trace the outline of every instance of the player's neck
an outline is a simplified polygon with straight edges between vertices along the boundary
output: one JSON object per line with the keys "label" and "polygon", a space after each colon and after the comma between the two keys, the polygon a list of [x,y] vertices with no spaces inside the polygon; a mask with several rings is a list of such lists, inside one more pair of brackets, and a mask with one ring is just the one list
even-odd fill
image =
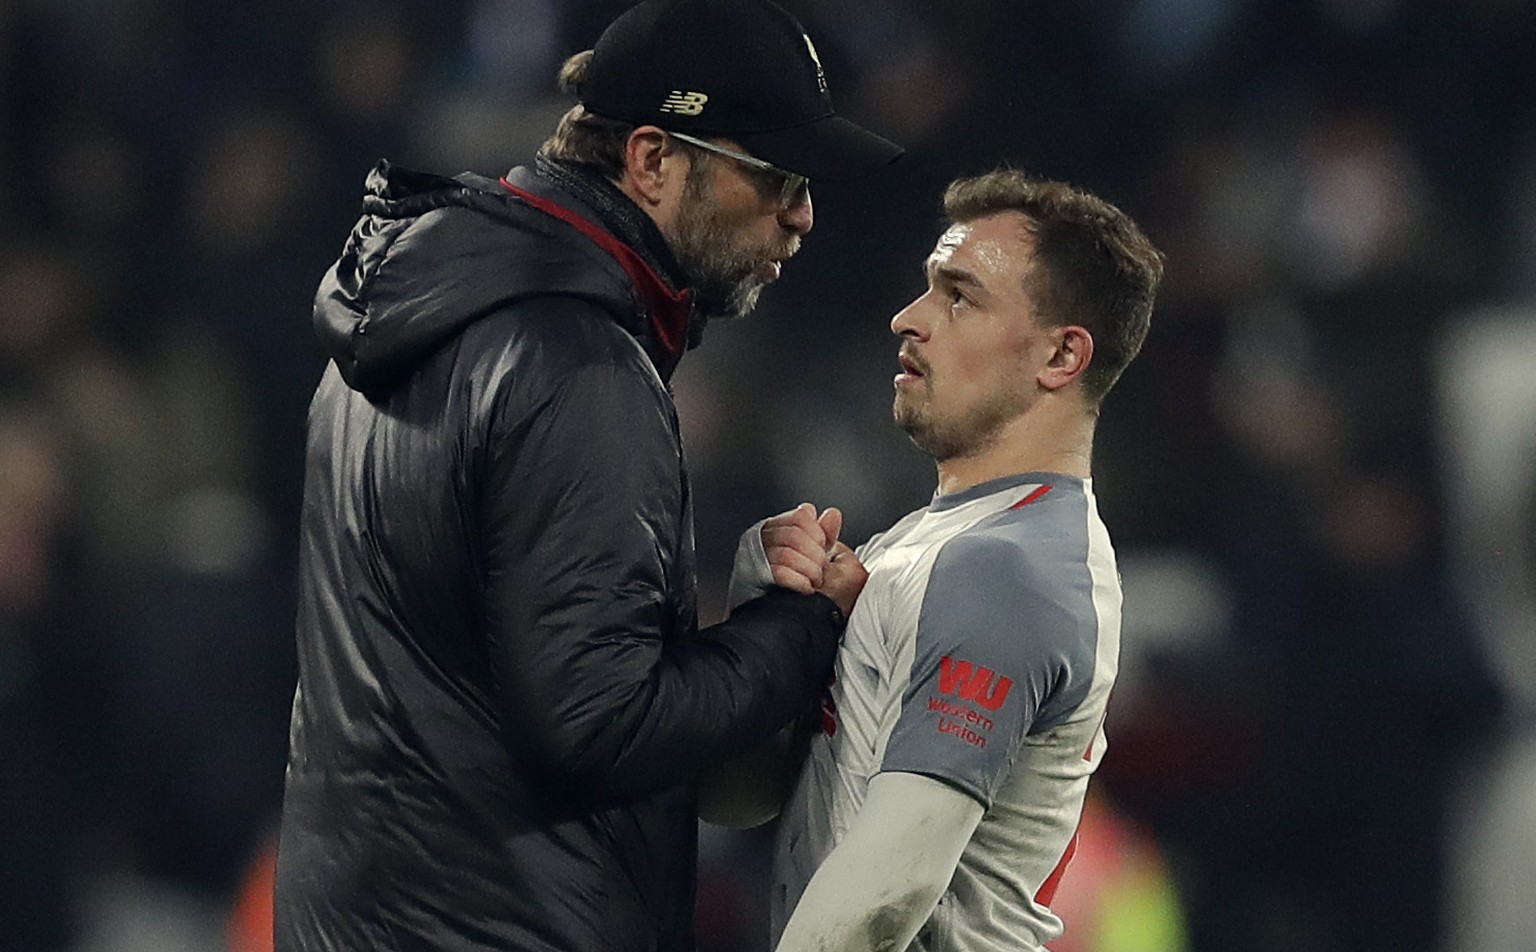
{"label": "player's neck", "polygon": [[1069,417],[1049,418],[1022,416],[1006,426],[994,441],[972,453],[937,462],[938,492],[944,496],[991,480],[1025,472],[1051,472],[1087,479],[1091,474],[1091,453],[1095,420],[1091,417],[1074,414]]}

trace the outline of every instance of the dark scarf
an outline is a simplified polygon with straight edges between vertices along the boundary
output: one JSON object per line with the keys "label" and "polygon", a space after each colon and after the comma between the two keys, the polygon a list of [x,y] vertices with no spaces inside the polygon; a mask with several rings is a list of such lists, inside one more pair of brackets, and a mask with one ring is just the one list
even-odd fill
{"label": "dark scarf", "polygon": [[[675,292],[688,287],[687,276],[653,219],[648,215],[604,175],[585,165],[550,158],[541,151],[535,158],[536,172],[579,200],[596,214],[601,225],[637,252]],[[696,347],[701,341],[708,317],[695,307],[689,315],[687,350]]]}

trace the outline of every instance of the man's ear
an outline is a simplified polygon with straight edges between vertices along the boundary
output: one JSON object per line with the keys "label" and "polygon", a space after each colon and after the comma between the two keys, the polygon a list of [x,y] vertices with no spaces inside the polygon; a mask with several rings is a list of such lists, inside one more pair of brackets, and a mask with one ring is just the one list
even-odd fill
{"label": "man's ear", "polygon": [[642,125],[632,131],[625,143],[623,175],[619,185],[630,197],[648,211],[668,203],[686,171],[678,160],[683,156],[668,135],[657,126]]}
{"label": "man's ear", "polygon": [[1053,391],[1063,388],[1079,378],[1091,363],[1094,349],[1093,337],[1085,328],[1075,325],[1064,325],[1049,332],[1054,347],[1045,366],[1037,375],[1037,381],[1042,388]]}

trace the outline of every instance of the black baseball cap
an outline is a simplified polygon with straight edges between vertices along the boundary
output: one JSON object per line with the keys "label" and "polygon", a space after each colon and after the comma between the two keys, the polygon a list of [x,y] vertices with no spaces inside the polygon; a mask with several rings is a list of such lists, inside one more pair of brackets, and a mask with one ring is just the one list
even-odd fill
{"label": "black baseball cap", "polygon": [[842,181],[856,178],[898,158],[902,148],[835,114],[816,49],[802,27],[788,12],[766,0],[645,0],[618,17],[600,36],[577,95],[583,105],[594,114],[698,136],[731,138],[752,154],[780,168],[815,180]]}

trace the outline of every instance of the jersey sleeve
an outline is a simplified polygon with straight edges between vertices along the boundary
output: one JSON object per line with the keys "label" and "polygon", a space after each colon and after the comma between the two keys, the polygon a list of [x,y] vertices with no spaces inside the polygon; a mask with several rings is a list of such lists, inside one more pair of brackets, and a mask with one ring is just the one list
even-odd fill
{"label": "jersey sleeve", "polygon": [[774,585],[771,565],[768,560],[761,533],[766,519],[757,522],[743,533],[738,544],[728,585],[727,604],[729,610],[734,610],[741,605],[770,591]]}
{"label": "jersey sleeve", "polygon": [[989,808],[1028,736],[1060,723],[1089,694],[1095,663],[1095,621],[1092,616],[1091,582],[1084,562],[1023,537],[1015,524],[964,534],[946,543],[932,567],[921,603],[913,662],[899,717],[886,748],[882,770],[920,773],[950,783]]}

